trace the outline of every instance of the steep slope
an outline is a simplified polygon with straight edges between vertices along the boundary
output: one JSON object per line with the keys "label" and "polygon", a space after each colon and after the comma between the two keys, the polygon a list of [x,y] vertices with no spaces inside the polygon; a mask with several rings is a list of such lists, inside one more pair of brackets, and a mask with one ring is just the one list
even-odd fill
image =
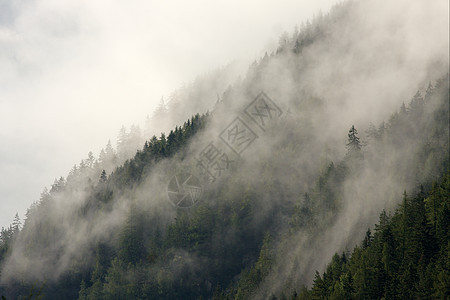
{"label": "steep slope", "polygon": [[[216,296],[265,298],[292,292],[303,284],[310,285],[316,269],[322,271],[333,254],[354,246],[374,222],[382,209],[390,210],[396,207],[404,190],[415,191],[420,183],[427,189],[448,170],[448,75],[444,76],[448,59],[440,28],[443,16],[431,18],[441,8],[435,4],[422,12],[423,4],[401,2],[390,12],[377,10],[375,0],[338,4],[328,15],[315,18],[291,38],[283,38],[276,53],[266,56],[251,66],[246,77],[226,90],[210,114],[194,117],[166,135],[151,138],[139,152],[108,176],[88,171],[73,174],[56,182],[29,213],[23,229],[2,232],[0,293],[12,298],[28,295],[34,285],[47,298],[118,298],[187,299]],[[173,176],[181,173],[192,173],[200,180],[203,190],[202,201],[189,208],[178,207],[167,200],[167,190]],[[226,167],[204,173],[198,161],[217,147]],[[346,134],[353,124],[361,132],[368,131],[367,138],[351,131],[346,151]],[[238,124],[247,128],[249,133],[236,145]],[[426,51],[413,50],[425,40],[430,44]],[[432,85],[421,94],[415,92],[431,81]],[[407,107],[400,104],[415,95]],[[417,31],[422,27],[434,32]],[[370,122],[380,124],[376,130]],[[417,36],[406,35],[412,30]],[[391,115],[400,106],[400,112]],[[261,109],[263,103],[271,105]]]}
{"label": "steep slope", "polygon": [[350,257],[348,253],[335,254],[323,275],[316,273],[313,285],[311,290],[304,288],[298,293],[292,293],[292,299],[447,299],[450,295],[450,264],[449,260],[450,204],[449,198],[450,190],[449,172],[443,176],[442,181],[434,184],[430,192],[420,191],[414,198],[404,194],[402,203],[393,214],[381,213],[379,221],[375,226],[374,235],[370,229],[361,244],[353,249]]}

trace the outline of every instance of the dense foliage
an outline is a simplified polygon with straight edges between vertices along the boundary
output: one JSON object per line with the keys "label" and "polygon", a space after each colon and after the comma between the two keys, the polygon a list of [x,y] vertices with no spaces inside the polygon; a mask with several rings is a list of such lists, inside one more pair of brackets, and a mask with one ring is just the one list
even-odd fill
{"label": "dense foliage", "polygon": [[[286,210],[290,211],[289,231],[284,234],[284,239],[302,229],[313,231],[332,224],[339,207],[339,199],[344,179],[366,159],[360,153],[362,146],[353,126],[348,134],[349,151],[343,161],[337,164],[330,163],[316,180],[315,187],[291,208],[281,207],[274,204],[271,208],[272,213],[264,218],[256,217],[262,205],[257,186],[247,185],[243,178],[231,178],[210,196],[222,200],[204,202],[190,211],[178,210],[175,219],[162,229],[157,217],[132,205],[120,231],[115,233],[113,243],[100,242],[95,246],[96,258],[91,267],[71,270],[56,282],[43,282],[33,285],[15,282],[2,292],[11,297],[25,296],[42,288],[42,294],[48,298],[111,299],[140,298],[167,299],[208,297],[245,299],[252,296],[271,269],[283,244],[283,238],[273,238],[279,225],[279,220]],[[322,277],[317,273],[311,290],[299,288],[297,293],[287,290],[283,294],[302,299],[336,298],[343,299],[438,297],[443,299],[448,296],[449,206],[448,198],[449,178],[448,173],[440,183],[435,183],[431,191],[428,182],[414,198],[405,194],[400,208],[392,215],[383,212],[373,234],[368,230],[365,240],[349,254],[335,255]],[[155,136],[135,156],[107,177],[103,171],[97,184],[91,184],[90,197],[81,213],[88,217],[107,207],[113,193],[137,185],[146,170],[159,160],[182,150],[191,136],[204,127],[208,116],[197,115],[170,133],[167,140],[163,134],[158,140]],[[438,108],[433,121],[424,126],[422,133],[427,135],[429,156],[424,159],[427,163],[439,159],[444,169],[448,163],[433,143],[441,141],[440,135],[445,134],[446,118]],[[399,127],[418,120],[412,107],[393,115],[388,125],[368,134],[376,136],[372,143],[384,139],[393,140]],[[31,208],[29,214],[43,209],[62,191],[70,188],[70,182],[60,178],[35,207]],[[20,218],[8,229],[3,229],[1,237],[1,259],[5,258],[14,238],[21,230]],[[52,230],[40,230],[39,238],[28,247],[48,247],[46,240],[59,233],[49,220],[40,220],[38,226]],[[436,95],[448,88],[442,80],[434,90]],[[279,186],[273,185],[265,190],[270,194],[279,192]],[[27,219],[22,230],[26,231],[30,223]],[[227,191],[242,191],[233,195]],[[427,102],[423,102],[422,109],[426,108]],[[427,97],[432,97],[431,89]]]}
{"label": "dense foliage", "polygon": [[291,299],[447,299],[450,295],[450,235],[450,173],[447,173],[439,183],[435,183],[430,192],[421,191],[412,198],[405,193],[402,203],[393,214],[387,214],[384,210],[380,216],[379,223],[375,225],[374,233],[369,229],[362,243],[353,249],[352,253],[335,254],[322,276],[317,272],[311,289],[304,288],[293,294]]}
{"label": "dense foliage", "polygon": [[[174,159],[181,163],[188,156],[193,141],[211,126],[214,113],[194,116],[165,135],[148,139],[141,150],[133,152],[140,135],[137,126],[128,133],[124,128],[120,130],[117,151],[109,143],[97,160],[91,153],[64,178],[56,179],[50,190],[44,190],[39,201],[30,206],[23,226],[18,215],[10,228],[2,229],[0,237],[0,276],[10,276],[0,287],[0,295],[13,299],[38,296],[48,299],[234,299],[264,298],[321,299],[368,299],[449,298],[449,181],[448,74],[415,96],[385,123],[370,126],[363,136],[350,119],[348,130],[341,133],[343,142],[331,157],[317,158],[326,151],[328,137],[308,116],[326,107],[325,102],[303,86],[294,88],[298,94],[292,95],[292,108],[306,113],[275,125],[274,131],[284,129],[258,158],[241,161],[212,188],[204,190],[203,201],[189,209],[178,209],[171,206],[155,207],[160,198],[155,189],[143,205],[138,193],[159,170],[159,165]],[[228,105],[238,92],[251,94],[272,79],[268,66],[281,64],[297,80],[308,63],[303,61],[303,54],[311,44],[329,34],[331,28],[345,18],[345,12],[352,4],[338,5],[328,17],[320,15],[291,36],[282,35],[277,52],[267,55],[251,66],[245,79],[228,88],[217,102],[215,112]],[[386,206],[377,225],[371,226],[375,220],[364,223],[363,233],[369,226],[364,241],[350,252],[333,255],[319,254],[331,260],[323,275],[310,269],[324,268],[325,262],[310,264],[317,247],[334,247],[325,233],[340,233],[342,224],[337,222],[344,209],[361,203],[352,200],[375,197]],[[337,237],[345,241],[350,250],[361,239],[360,228]],[[369,188],[358,188],[363,175],[370,179]],[[311,160],[307,163],[295,161],[304,151]],[[313,250],[293,250],[298,244],[307,245]],[[271,290],[266,288],[274,280],[279,284]],[[395,192],[406,189],[402,200]],[[16,267],[14,276],[8,273],[11,265]],[[356,209],[365,218],[373,215],[371,211],[364,215]],[[374,191],[382,186],[384,194]],[[178,107],[175,113],[180,116],[182,108]],[[331,248],[331,254],[342,249]],[[390,178],[383,178],[388,169]],[[24,280],[29,274],[34,280]],[[391,185],[377,185],[386,181]]]}

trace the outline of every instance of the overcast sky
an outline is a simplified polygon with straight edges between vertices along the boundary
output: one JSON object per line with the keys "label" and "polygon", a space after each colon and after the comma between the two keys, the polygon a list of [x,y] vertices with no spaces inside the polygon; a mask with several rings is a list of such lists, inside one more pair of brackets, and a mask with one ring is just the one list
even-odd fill
{"label": "overcast sky", "polygon": [[325,14],[335,1],[325,0],[272,0],[268,1],[216,0],[160,0],[156,1],[140,0],[122,1],[114,0],[0,0],[0,227],[11,223],[16,212],[23,218],[27,208],[32,202],[37,200],[44,187],[49,187],[57,176],[66,176],[71,167],[92,151],[96,156],[110,138],[114,144],[120,125],[143,124],[146,116],[151,114],[161,96],[167,96],[184,82],[189,82],[197,76],[235,60],[246,63],[259,57],[267,50],[274,50],[279,36],[284,30],[292,32],[293,27],[322,10]]}

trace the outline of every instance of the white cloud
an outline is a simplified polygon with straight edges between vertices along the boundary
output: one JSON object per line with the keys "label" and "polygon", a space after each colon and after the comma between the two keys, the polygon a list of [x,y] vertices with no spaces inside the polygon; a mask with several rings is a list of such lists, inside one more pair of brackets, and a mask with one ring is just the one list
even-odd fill
{"label": "white cloud", "polygon": [[321,9],[325,12],[334,1],[239,1],[173,0],[169,1],[67,0],[26,0],[18,1],[0,0],[0,142],[0,226],[8,226],[17,210],[22,215],[31,202],[38,199],[43,187],[51,184],[54,178],[67,174],[68,170],[91,150],[96,154],[109,138],[114,140],[120,126],[143,122],[146,115],[151,113],[162,95],[167,95],[182,83],[192,80],[195,76],[238,59],[245,61],[256,59],[266,50],[273,50],[280,32],[291,29]]}

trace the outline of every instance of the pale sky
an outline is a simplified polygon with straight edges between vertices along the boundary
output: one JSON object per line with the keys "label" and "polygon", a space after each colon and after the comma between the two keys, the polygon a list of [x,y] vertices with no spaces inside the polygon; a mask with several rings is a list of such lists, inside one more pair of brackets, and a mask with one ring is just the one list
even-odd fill
{"label": "pale sky", "polygon": [[26,210],[32,202],[37,200],[44,187],[49,187],[56,177],[66,176],[69,170],[92,150],[96,156],[110,138],[114,146],[117,133],[122,125],[143,124],[146,115],[150,115],[162,96],[167,96],[184,82],[188,83],[197,76],[235,60],[247,63],[262,56],[265,51],[275,50],[279,35],[284,31],[291,33],[295,25],[310,18],[320,10],[326,13],[335,1],[325,0],[286,0],[254,1],[230,0],[166,0],[162,1],[134,0],[128,1],[108,0],[0,0],[0,227],[10,225],[16,212],[23,218]]}

